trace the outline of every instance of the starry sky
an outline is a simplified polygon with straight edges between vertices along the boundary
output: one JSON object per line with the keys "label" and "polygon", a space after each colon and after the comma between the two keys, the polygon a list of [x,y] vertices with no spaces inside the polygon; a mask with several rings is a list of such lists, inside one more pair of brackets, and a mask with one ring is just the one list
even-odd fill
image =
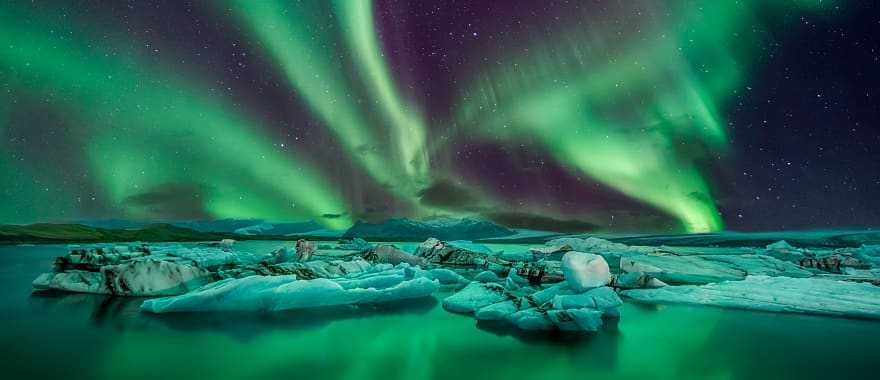
{"label": "starry sky", "polygon": [[513,226],[630,231],[767,230],[880,226],[880,112],[875,91],[880,83],[880,7],[871,1],[824,0],[654,1],[577,1],[222,0],[216,1],[46,2],[8,1],[0,7],[0,224],[116,218],[157,221],[258,217],[278,221],[314,220],[330,228],[344,228],[358,220],[375,221],[390,217],[478,216]]}

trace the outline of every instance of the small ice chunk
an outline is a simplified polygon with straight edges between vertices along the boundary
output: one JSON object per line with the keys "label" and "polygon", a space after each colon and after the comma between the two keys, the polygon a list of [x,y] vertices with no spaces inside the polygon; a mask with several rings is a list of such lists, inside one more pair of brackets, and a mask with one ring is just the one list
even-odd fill
{"label": "small ice chunk", "polygon": [[465,313],[473,312],[483,307],[508,299],[513,298],[504,287],[500,285],[492,283],[471,282],[466,287],[443,300],[443,307],[449,311]]}
{"label": "small ice chunk", "polygon": [[596,332],[603,324],[603,312],[595,309],[584,308],[582,309],[552,310],[547,311],[547,318],[559,329],[563,331],[581,331]]}
{"label": "small ice chunk", "polygon": [[554,309],[575,309],[590,308],[596,310],[602,310],[619,307],[622,303],[618,295],[609,287],[599,287],[580,294],[570,295],[558,295],[553,298],[552,303]]}
{"label": "small ice chunk", "polygon": [[508,318],[508,320],[519,328],[525,330],[550,330],[554,329],[554,324],[548,317],[547,312],[533,308],[531,309],[522,310],[512,314]]}
{"label": "small ice chunk", "polygon": [[479,309],[475,314],[476,319],[481,320],[501,320],[518,311],[519,309],[513,300],[508,300],[486,306]]}
{"label": "small ice chunk", "polygon": [[492,282],[494,283],[501,282],[501,279],[494,272],[490,271],[483,271],[478,274],[478,275],[474,277],[474,280],[477,281],[485,283]]}

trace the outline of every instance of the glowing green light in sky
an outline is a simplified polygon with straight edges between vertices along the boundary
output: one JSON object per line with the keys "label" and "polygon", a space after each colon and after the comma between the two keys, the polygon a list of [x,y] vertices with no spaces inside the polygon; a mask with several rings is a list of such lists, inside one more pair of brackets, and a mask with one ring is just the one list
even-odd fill
{"label": "glowing green light in sky", "polygon": [[[462,64],[452,83],[468,83],[453,104],[431,104],[455,115],[442,125],[428,125],[419,104],[396,82],[376,26],[372,0],[337,0],[290,3],[280,0],[228,0],[229,8],[222,10],[254,40],[252,46],[277,68],[304,109],[332,133],[331,141],[318,141],[351,162],[385,190],[376,197],[390,204],[387,211],[416,218],[444,211],[420,204],[422,191],[441,180],[461,184],[461,172],[438,172],[453,154],[440,149],[453,127],[466,139],[490,136],[493,144],[509,145],[532,139],[576,175],[585,175],[676,219],[691,233],[723,229],[704,165],[724,154],[728,143],[722,111],[731,97],[744,86],[766,37],[758,26],[763,9],[827,9],[828,1],[799,0],[781,5],[766,1],[609,2],[607,7],[574,7],[605,14],[561,15],[559,23],[526,23],[522,36],[499,37]],[[336,229],[345,227],[365,211],[351,205],[362,200],[344,179],[328,180],[305,151],[278,148],[272,125],[236,105],[235,95],[210,92],[211,83],[170,53],[158,57],[134,47],[128,36],[78,18],[48,13],[48,7],[7,3],[0,11],[0,136],[24,130],[16,101],[47,101],[46,108],[71,120],[32,127],[48,136],[54,128],[69,128],[81,153],[74,158],[89,178],[81,181],[101,193],[103,204],[123,218],[161,218],[175,205],[197,205],[210,217],[290,219],[314,219]],[[2,189],[7,197],[35,200],[32,212],[15,205],[0,206],[3,215],[52,215],[54,210],[75,215],[78,206],[43,189],[64,187],[65,177],[50,185],[31,180],[40,172],[22,158],[11,154],[0,156],[0,172],[8,174],[1,184],[16,183],[17,187]],[[456,208],[452,213],[481,212],[494,204],[493,189],[473,189],[478,206]],[[32,147],[4,139],[0,144],[11,152]],[[348,215],[327,219],[326,214]],[[524,209],[544,206],[520,205]]]}
{"label": "glowing green light in sky", "polygon": [[[365,168],[370,175],[405,200],[412,200],[417,192],[427,181],[427,156],[424,148],[425,130],[418,113],[400,99],[380,50],[373,24],[370,1],[337,1],[332,8],[323,3],[286,6],[278,1],[233,1],[233,11],[258,38],[285,73],[291,84],[310,107],[338,137],[350,155]],[[349,62],[355,66],[359,75],[353,79],[346,69]],[[337,45],[341,33],[350,52]],[[338,24],[327,23],[334,18]],[[383,112],[375,113],[376,107]],[[385,116],[377,119],[377,114]]]}
{"label": "glowing green light in sky", "polygon": [[[643,31],[644,36],[637,40],[627,36],[617,38],[603,30],[590,29],[556,37],[557,43],[544,42],[529,49],[530,55],[511,58],[512,64],[500,69],[487,69],[478,84],[465,98],[476,98],[462,107],[462,119],[490,125],[495,133],[537,136],[560,161],[622,192],[675,216],[691,233],[722,229],[722,223],[705,180],[702,176],[689,149],[700,144],[716,149],[723,149],[726,137],[712,94],[700,80],[682,51],[674,29],[661,24]],[[728,90],[740,74],[730,56],[723,51],[713,57],[723,71],[725,83],[714,83],[716,91]],[[716,24],[724,34],[730,30]],[[685,22],[685,31],[694,24]],[[717,34],[702,38],[720,38]],[[721,25],[731,24],[725,18]]]}
{"label": "glowing green light in sky", "polygon": [[[1,12],[0,40],[15,41],[16,36],[28,36],[27,43],[5,45],[0,50],[0,64],[13,68],[26,89],[51,88],[62,95],[80,115],[88,115],[92,125],[78,126],[89,137],[85,152],[95,173],[112,198],[110,202],[128,217],[156,217],[149,208],[135,207],[127,203],[132,195],[147,193],[174,183],[198,183],[205,188],[203,203],[205,210],[213,217],[258,217],[274,219],[314,218],[327,213],[339,213],[347,210],[332,187],[305,162],[292,160],[290,154],[283,154],[257,130],[255,122],[238,114],[220,98],[199,92],[193,84],[181,75],[144,69],[149,64],[132,65],[125,60],[137,59],[135,54],[119,54],[120,50],[107,47],[96,49],[75,39],[59,38],[46,32],[48,23],[27,24],[10,12]],[[346,217],[328,221],[317,218],[331,227],[343,227],[351,223]]]}
{"label": "glowing green light in sky", "polygon": [[676,217],[689,232],[702,232],[722,229],[723,225],[706,181],[697,162],[726,149],[726,136],[718,109],[720,103],[742,84],[745,69],[738,62],[754,62],[752,55],[761,38],[748,32],[758,22],[754,15],[764,2],[737,2],[686,3],[667,9],[650,3],[635,5],[638,17],[628,16],[622,26],[638,33],[613,33],[621,27],[618,19],[595,19],[593,23],[581,24],[566,33],[553,33],[553,41],[540,40],[524,51],[496,61],[506,64],[485,68],[473,88],[464,92],[459,118],[472,124],[488,126],[485,132],[522,138],[536,137],[562,162],[624,193]]}
{"label": "glowing green light in sky", "polygon": [[428,159],[425,147],[425,128],[415,107],[405,104],[396,90],[395,85],[380,49],[372,14],[372,1],[367,0],[359,1],[336,0],[334,3],[342,21],[346,39],[349,47],[355,54],[357,64],[363,73],[363,77],[378,94],[377,104],[384,112],[394,130],[396,145],[401,152],[407,174],[423,183],[427,174]]}

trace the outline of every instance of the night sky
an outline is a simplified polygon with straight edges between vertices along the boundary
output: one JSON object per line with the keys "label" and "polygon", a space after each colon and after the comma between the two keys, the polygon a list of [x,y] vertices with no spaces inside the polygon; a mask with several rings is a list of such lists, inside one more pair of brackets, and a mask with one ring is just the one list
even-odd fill
{"label": "night sky", "polygon": [[871,227],[880,225],[880,8],[874,1],[791,0],[787,1],[435,1],[358,0],[185,2],[174,1],[2,3],[0,10],[0,224],[116,218],[158,221],[229,218],[262,218],[279,221],[314,220],[331,228],[390,217],[479,216],[515,226],[577,225],[615,231],[664,231],[763,230]]}

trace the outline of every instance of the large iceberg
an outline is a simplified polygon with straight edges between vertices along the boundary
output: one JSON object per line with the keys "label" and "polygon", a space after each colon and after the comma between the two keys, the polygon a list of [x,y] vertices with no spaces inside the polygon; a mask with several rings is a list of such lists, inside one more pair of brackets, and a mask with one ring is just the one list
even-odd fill
{"label": "large iceberg", "polygon": [[670,286],[657,289],[643,289],[625,290],[620,294],[637,301],[649,303],[686,303],[775,312],[790,312],[876,319],[880,319],[880,287],[868,284],[815,278],[801,278],[758,276],[749,276],[742,281],[728,281],[704,285]]}
{"label": "large iceberg", "polygon": [[214,281],[227,278],[239,278],[254,275],[270,276],[293,275],[306,279],[323,278],[334,278],[364,272],[372,265],[361,258],[346,260],[317,260],[305,262],[277,262],[285,255],[257,255],[246,252],[234,251],[228,248],[198,246],[189,248],[179,244],[164,244],[153,246],[142,244],[131,244],[127,246],[99,245],[85,247],[73,246],[69,254],[56,258],[53,272],[41,274],[33,282],[34,290],[52,290],[125,296],[150,296],[182,294]]}
{"label": "large iceberg", "polygon": [[438,288],[439,282],[425,277],[403,265],[396,268],[378,267],[376,271],[367,272],[343,278],[331,279],[322,278],[307,280],[298,280],[295,275],[281,276],[254,276],[238,279],[227,279],[210,284],[191,292],[179,296],[151,299],[142,303],[142,310],[155,313],[210,311],[274,311],[314,307],[383,302],[431,296]]}
{"label": "large iceberg", "polygon": [[211,273],[204,269],[190,264],[149,259],[140,259],[121,264],[102,266],[99,271],[92,271],[74,270],[41,274],[31,283],[36,290],[55,290],[84,293],[105,294],[125,296],[146,296],[182,294],[215,280]]}

